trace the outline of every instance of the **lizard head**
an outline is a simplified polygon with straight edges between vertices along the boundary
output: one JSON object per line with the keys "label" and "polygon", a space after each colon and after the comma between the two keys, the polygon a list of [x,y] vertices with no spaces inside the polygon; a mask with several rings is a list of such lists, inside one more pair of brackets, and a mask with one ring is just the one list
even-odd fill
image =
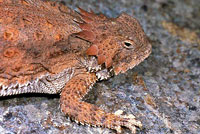
{"label": "lizard head", "polygon": [[79,24],[79,25],[82,30],[80,33],[77,33],[77,36],[85,40],[89,41],[92,45],[87,49],[86,54],[90,56],[96,56],[99,65],[103,64],[107,68],[112,68],[115,74],[123,73],[137,65],[141,62],[148,57],[151,52],[151,45],[148,40],[141,26],[138,21],[134,18],[124,13],[119,16],[120,17],[114,18],[108,18],[101,14],[97,15],[92,12],[87,12],[79,8],[81,17],[84,22]]}

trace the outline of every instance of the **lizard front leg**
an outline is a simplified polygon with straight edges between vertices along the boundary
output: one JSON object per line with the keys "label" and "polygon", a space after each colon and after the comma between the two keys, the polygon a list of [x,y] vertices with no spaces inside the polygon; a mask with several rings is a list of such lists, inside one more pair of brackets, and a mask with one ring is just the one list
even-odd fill
{"label": "lizard front leg", "polygon": [[87,93],[91,85],[92,86],[96,81],[96,75],[93,73],[89,73],[85,72],[74,77],[69,81],[67,83],[65,87],[61,93],[60,103],[62,112],[67,115],[74,119],[82,124],[88,124],[94,126],[100,126],[109,128],[114,129],[119,133],[121,133],[121,126],[124,126],[128,128],[133,132],[131,133],[135,133],[136,129],[135,126],[142,127],[142,125],[140,121],[136,121],[133,115],[129,116],[124,116],[117,114],[107,113],[103,110],[93,105],[82,101],[83,96]]}

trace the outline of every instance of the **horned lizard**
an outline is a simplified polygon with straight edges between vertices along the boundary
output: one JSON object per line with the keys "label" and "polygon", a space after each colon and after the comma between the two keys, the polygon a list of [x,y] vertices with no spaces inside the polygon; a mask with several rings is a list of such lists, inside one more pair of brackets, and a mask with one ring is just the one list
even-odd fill
{"label": "horned lizard", "polygon": [[27,93],[37,93],[60,94],[60,106],[62,112],[82,124],[88,124],[94,126],[101,126],[116,130],[119,134],[121,131],[121,126],[125,126],[135,133],[137,127],[142,127],[141,122],[136,120],[133,115],[120,115],[121,112],[115,113],[108,113],[94,105],[82,101],[82,98],[97,81],[108,78],[119,73],[123,73],[137,65],[150,55],[151,51],[151,46],[139,22],[134,18],[124,13],[116,18],[109,18],[101,14],[97,15],[92,12],[88,12],[80,8],[78,13],[62,5],[52,2],[46,2],[38,0],[0,0],[0,89],[0,96],[6,96]]}

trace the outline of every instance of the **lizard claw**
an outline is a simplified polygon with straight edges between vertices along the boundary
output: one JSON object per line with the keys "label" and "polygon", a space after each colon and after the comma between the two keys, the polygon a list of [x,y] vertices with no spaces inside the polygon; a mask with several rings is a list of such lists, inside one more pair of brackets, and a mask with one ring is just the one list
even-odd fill
{"label": "lizard claw", "polygon": [[122,110],[119,110],[115,112],[115,115],[121,118],[121,123],[122,123],[121,126],[120,126],[119,126],[114,129],[118,132],[116,133],[121,133],[121,127],[122,126],[129,128],[131,130],[132,134],[135,134],[136,132],[136,127],[140,127],[138,128],[142,129],[142,124],[141,122],[136,120],[134,115],[130,114],[128,115],[123,115],[122,116],[123,112]]}
{"label": "lizard claw", "polygon": [[115,130],[117,131],[117,134],[121,134],[122,132],[121,126],[117,126],[116,128],[115,126]]}

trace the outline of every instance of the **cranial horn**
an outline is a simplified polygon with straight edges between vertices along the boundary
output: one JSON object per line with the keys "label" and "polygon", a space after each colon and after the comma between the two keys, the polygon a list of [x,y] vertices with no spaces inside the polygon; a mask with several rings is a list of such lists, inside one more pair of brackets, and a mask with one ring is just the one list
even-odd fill
{"label": "cranial horn", "polygon": [[75,34],[76,36],[83,39],[91,42],[95,40],[96,37],[95,36],[93,32],[86,30],[84,30],[80,32]]}
{"label": "cranial horn", "polygon": [[79,10],[81,15],[87,16],[88,17],[92,19],[92,18],[96,16],[93,12],[94,11],[90,12],[86,12],[88,11],[81,9],[83,8],[78,7]]}

